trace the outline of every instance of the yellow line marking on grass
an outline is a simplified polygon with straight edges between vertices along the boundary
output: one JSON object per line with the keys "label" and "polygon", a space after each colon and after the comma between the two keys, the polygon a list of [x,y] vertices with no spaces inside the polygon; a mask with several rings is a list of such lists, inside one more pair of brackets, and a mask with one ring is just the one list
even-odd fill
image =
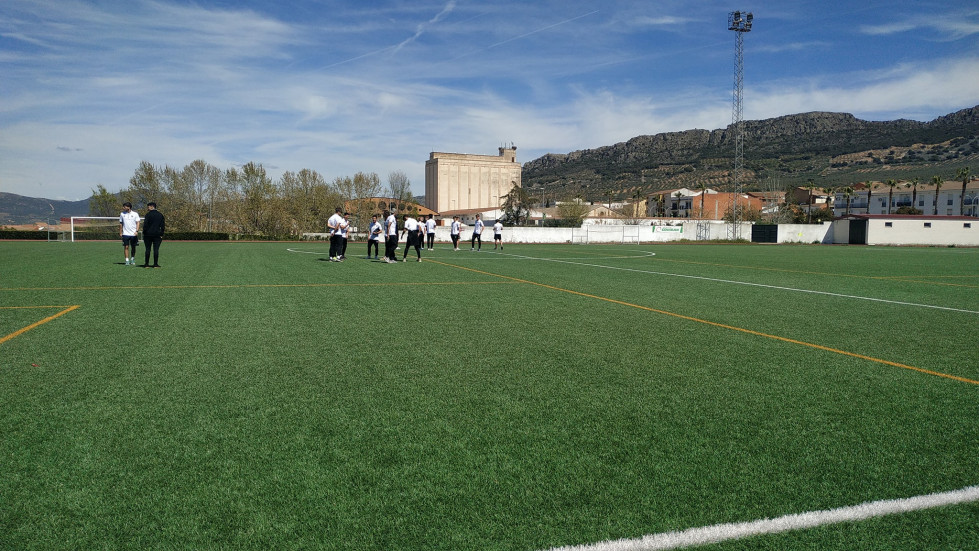
{"label": "yellow line marking on grass", "polygon": [[415,286],[430,285],[475,285],[484,284],[488,285],[511,284],[513,282],[503,281],[466,281],[462,282],[389,282],[367,283],[323,283],[301,284],[237,284],[215,285],[176,285],[162,286],[158,285],[136,286],[91,286],[69,287],[36,287],[0,288],[0,291],[64,291],[87,290],[116,290],[179,289],[225,289],[248,288],[292,288],[351,287]]}
{"label": "yellow line marking on grass", "polygon": [[860,354],[817,344],[765,333],[749,329],[698,318],[609,298],[532,281],[451,264],[437,261],[429,261],[437,264],[497,277],[571,294],[639,309],[698,323],[803,346],[868,361],[971,384],[979,385],[979,380],[974,380],[958,376]]}
{"label": "yellow line marking on grass", "polygon": [[33,309],[56,308],[69,308],[69,306],[63,305],[39,305],[35,306],[0,306],[0,309]]}
{"label": "yellow line marking on grass", "polygon": [[958,287],[971,288],[979,288],[979,285],[930,281],[914,279],[909,278],[970,277],[968,276],[870,276],[840,273],[799,270],[728,264],[681,260],[656,257],[658,261],[698,265],[712,266],[764,271],[804,274],[877,280],[896,281]]}
{"label": "yellow line marking on grass", "polygon": [[[51,321],[59,317],[80,307],[80,305],[73,305],[55,314],[5,336],[0,338],[0,344],[4,343],[33,329]],[[35,307],[38,308],[56,308],[49,306],[44,306],[42,307]],[[27,308],[25,307],[10,307],[13,308]]]}
{"label": "yellow line marking on grass", "polygon": [[836,297],[848,299],[862,300],[890,304],[925,308],[974,314],[979,314],[979,311],[942,306],[907,302],[862,296],[788,287],[743,281],[720,279],[694,275],[605,265],[543,257],[532,257],[521,255],[513,255],[508,253],[505,255],[519,258],[547,262],[553,262],[613,270],[645,274],[693,279],[698,280],[763,288]]}

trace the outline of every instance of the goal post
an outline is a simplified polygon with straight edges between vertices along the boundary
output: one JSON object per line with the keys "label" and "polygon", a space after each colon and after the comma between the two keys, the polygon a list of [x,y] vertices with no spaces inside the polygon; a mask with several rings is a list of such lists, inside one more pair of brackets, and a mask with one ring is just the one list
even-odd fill
{"label": "goal post", "polygon": [[119,217],[83,216],[71,216],[69,222],[69,226],[68,230],[71,242],[81,241],[104,240],[113,240],[120,239]]}
{"label": "goal post", "polygon": [[572,244],[604,243],[633,244],[641,244],[640,230],[638,225],[610,224],[611,225],[593,224],[586,224],[579,228],[573,228],[572,235]]}

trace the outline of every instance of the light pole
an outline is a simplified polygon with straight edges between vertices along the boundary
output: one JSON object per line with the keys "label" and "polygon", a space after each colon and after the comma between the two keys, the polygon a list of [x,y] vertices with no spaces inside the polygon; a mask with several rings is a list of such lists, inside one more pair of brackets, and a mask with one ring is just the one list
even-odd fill
{"label": "light pole", "polygon": [[734,240],[739,240],[741,236],[740,224],[742,217],[741,209],[739,204],[740,196],[743,192],[744,146],[743,97],[743,35],[751,30],[753,18],[753,14],[749,12],[736,11],[730,13],[728,19],[728,30],[735,31],[736,39],[736,48],[732,122],[735,143],[733,181],[734,179],[734,196],[732,208],[732,223],[729,237]]}

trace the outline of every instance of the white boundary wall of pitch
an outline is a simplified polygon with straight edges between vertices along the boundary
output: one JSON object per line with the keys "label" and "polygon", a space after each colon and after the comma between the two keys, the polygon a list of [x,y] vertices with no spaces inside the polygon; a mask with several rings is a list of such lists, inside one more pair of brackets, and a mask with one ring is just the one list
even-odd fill
{"label": "white boundary wall of pitch", "polygon": [[[728,223],[708,221],[686,221],[653,225],[587,224],[577,228],[533,227],[505,227],[502,234],[504,243],[552,244],[573,243],[645,244],[684,241],[725,241],[731,236]],[[979,244],[979,219],[970,228],[962,229],[968,221],[931,221],[932,228],[922,229],[923,220],[893,223],[894,228],[884,227],[884,222],[874,221],[870,228],[869,245],[960,245],[975,246]],[[777,243],[823,244],[847,243],[849,220],[840,220],[818,224],[778,224]],[[439,225],[436,229],[436,240],[441,243],[450,242],[449,227]],[[746,241],[751,239],[752,224],[743,222],[740,233]],[[469,243],[472,234],[471,226],[462,230],[460,247]],[[484,244],[493,242],[493,230],[487,227],[481,236]],[[327,234],[309,233],[304,235],[305,240],[323,240],[328,238]],[[906,224],[918,224],[914,228],[904,229]],[[354,236],[358,241],[362,236]]]}
{"label": "white boundary wall of pitch", "polygon": [[[689,221],[670,224],[652,224],[633,225],[617,224],[599,225],[587,224],[577,228],[543,227],[505,227],[502,235],[504,243],[552,244],[571,243],[577,244],[594,243],[614,243],[635,244],[707,240],[726,240],[730,234],[728,223],[720,222]],[[815,225],[779,225],[778,242],[814,243],[833,243],[830,223]],[[446,226],[437,226],[436,231],[436,241],[441,243],[450,242],[450,229]],[[471,237],[471,226],[462,230],[460,247],[469,244]],[[328,240],[328,234],[308,233],[302,237],[307,240]],[[490,227],[482,232],[482,240],[484,244],[493,242],[493,233]],[[743,223],[740,234],[750,239],[752,224]]]}

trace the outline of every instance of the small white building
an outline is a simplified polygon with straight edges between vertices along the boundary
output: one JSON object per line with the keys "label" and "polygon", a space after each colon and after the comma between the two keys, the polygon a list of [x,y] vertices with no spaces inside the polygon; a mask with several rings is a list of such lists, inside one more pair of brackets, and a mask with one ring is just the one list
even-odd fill
{"label": "small white building", "polygon": [[934,245],[979,246],[979,219],[967,216],[888,215],[852,214],[833,221],[833,243],[846,244],[889,245]]}

